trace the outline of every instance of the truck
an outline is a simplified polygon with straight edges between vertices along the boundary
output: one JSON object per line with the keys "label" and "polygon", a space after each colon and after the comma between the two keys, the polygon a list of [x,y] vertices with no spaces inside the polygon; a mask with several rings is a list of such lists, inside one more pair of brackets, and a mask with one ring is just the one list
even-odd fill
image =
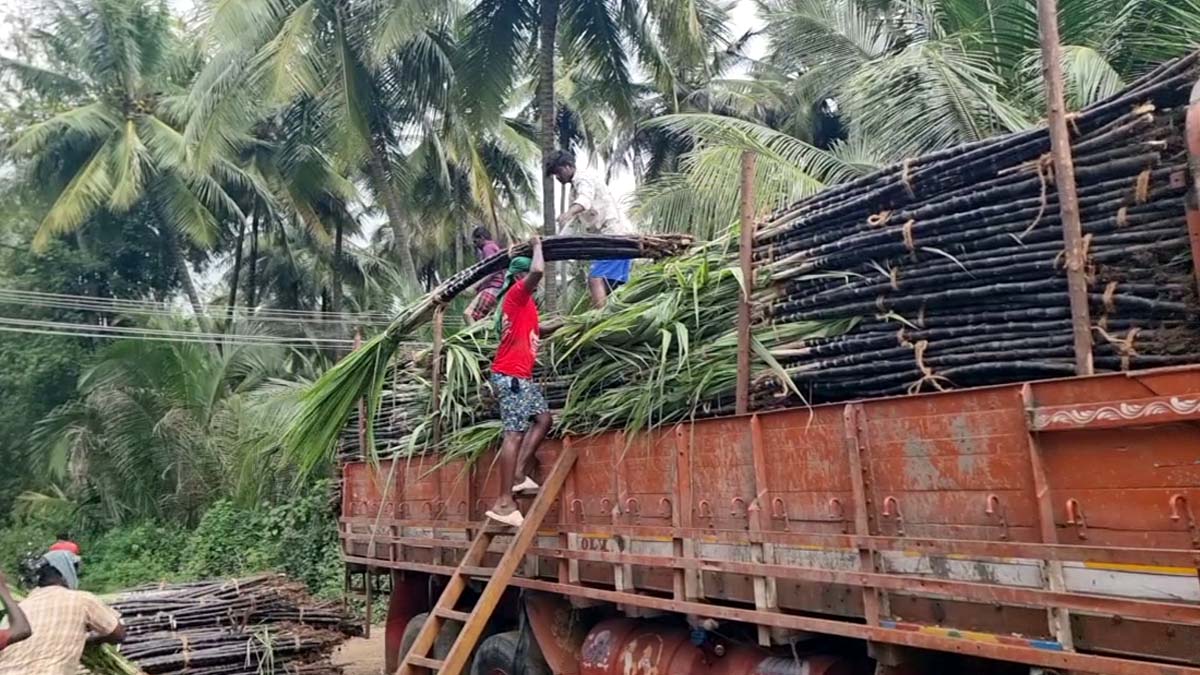
{"label": "truck", "polygon": [[[543,493],[522,507],[529,520],[518,532],[498,531],[483,516],[501,488],[493,453],[469,462],[420,453],[387,459],[355,457],[341,464],[340,542],[349,586],[366,595],[368,607],[386,595],[386,668],[475,674],[770,675],[1066,672],[1114,675],[1200,675],[1200,363],[1109,370],[1100,374],[1041,378],[717,415],[630,433],[619,430],[547,440],[537,454]],[[1185,131],[1192,173],[1166,176],[1171,186],[1192,184],[1185,209],[1192,263],[1200,279],[1200,216],[1194,187],[1200,158],[1200,99],[1194,93]],[[906,161],[896,199],[917,193]],[[1134,360],[1131,334],[1112,363]],[[912,221],[896,226],[914,252]],[[1115,284],[1099,300],[1111,307]],[[1147,168],[1137,194],[1149,193]]]}
{"label": "truck", "polygon": [[[620,432],[548,441],[537,456],[545,468],[570,444],[579,455],[504,598],[492,633],[476,651],[476,673],[806,673],[821,675],[862,672],[869,653],[879,672],[990,672],[980,659],[1039,668],[1117,675],[1200,674],[1200,532],[1195,515],[1200,493],[1200,366],[914,395],[701,420],[626,438]],[[490,457],[465,466],[419,457],[345,464],[340,535],[344,560],[370,591],[388,589],[387,662],[394,668],[404,635],[432,604],[431,589],[453,574],[500,485]]]}

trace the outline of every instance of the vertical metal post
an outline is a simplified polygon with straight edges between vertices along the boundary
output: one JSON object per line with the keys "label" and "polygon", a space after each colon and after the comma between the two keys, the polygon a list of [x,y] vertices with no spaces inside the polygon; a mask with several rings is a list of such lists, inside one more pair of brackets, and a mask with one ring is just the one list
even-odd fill
{"label": "vertical metal post", "polygon": [[[360,399],[358,405],[358,434],[359,450],[365,459],[367,457],[366,438],[366,422],[365,418],[366,412],[364,399]],[[358,350],[362,344],[362,334],[361,329],[356,329],[354,339],[354,350]],[[341,464],[339,461],[338,465],[340,470]]]}
{"label": "vertical metal post", "polygon": [[[1036,499],[1040,540],[1047,544],[1058,544],[1058,538],[1048,479],[1040,445],[1034,431],[1029,427],[1035,405],[1030,383],[1022,385],[1021,394],[1022,414],[1024,419],[1034,490]],[[1062,608],[1052,607],[1047,610],[1049,627],[1056,640],[1068,651],[1074,650],[1070,613]],[[1066,590],[1063,564],[1059,561],[1041,561],[1044,587],[1056,592],[1062,592]]]}
{"label": "vertical metal post", "polygon": [[433,425],[431,435],[434,447],[438,445],[441,439],[440,397],[441,387],[441,366],[443,343],[445,306],[439,304],[433,314],[433,341],[431,365],[431,378],[432,388],[431,397],[434,408]]}
{"label": "vertical metal post", "polygon": [[1188,188],[1186,198],[1186,213],[1195,282],[1200,291],[1200,81],[1192,89],[1186,117],[1185,132],[1186,145],[1188,156]]}
{"label": "vertical metal post", "polygon": [[754,182],[756,162],[756,155],[751,152],[743,152],[741,160],[741,204],[740,221],[741,227],[739,253],[740,266],[744,289],[739,303],[737,321],[738,341],[736,399],[736,414],[745,414],[749,411],[751,298],[753,289],[753,274],[752,257],[754,241],[754,219],[755,213],[754,198]]}
{"label": "vertical metal post", "polygon": [[1081,222],[1077,197],[1076,184],[1065,106],[1064,86],[1061,65],[1061,50],[1058,25],[1056,0],[1038,0],[1038,16],[1048,111],[1048,121],[1054,170],[1065,248],[1065,254],[1075,353],[1076,371],[1077,375],[1089,375],[1093,373],[1092,341]]}

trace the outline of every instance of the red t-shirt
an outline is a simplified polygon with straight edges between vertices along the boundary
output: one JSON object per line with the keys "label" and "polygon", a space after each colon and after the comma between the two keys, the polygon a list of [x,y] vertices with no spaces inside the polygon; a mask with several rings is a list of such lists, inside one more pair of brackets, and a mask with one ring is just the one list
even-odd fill
{"label": "red t-shirt", "polygon": [[9,630],[5,629],[0,629],[0,653],[8,646],[11,634]]}
{"label": "red t-shirt", "polygon": [[66,551],[72,553],[77,556],[81,556],[81,549],[77,543],[70,541],[59,541],[49,547],[48,551]]}
{"label": "red t-shirt", "polygon": [[492,373],[525,379],[532,379],[535,360],[540,338],[538,309],[524,278],[514,284],[503,297],[501,309],[503,313],[501,339],[492,367]]}

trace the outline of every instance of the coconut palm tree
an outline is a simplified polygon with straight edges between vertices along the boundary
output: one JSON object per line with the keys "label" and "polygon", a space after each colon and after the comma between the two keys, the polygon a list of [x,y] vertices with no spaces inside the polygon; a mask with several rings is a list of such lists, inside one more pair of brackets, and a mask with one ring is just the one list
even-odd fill
{"label": "coconut palm tree", "polygon": [[453,1],[423,0],[356,3],[345,0],[246,0],[242,2],[210,2],[206,40],[215,51],[189,98],[188,145],[191,158],[200,169],[244,146],[256,125],[302,99],[310,102],[312,117],[321,121],[314,147],[328,153],[339,173],[361,171],[376,202],[383,207],[396,240],[403,273],[414,281],[416,267],[409,244],[411,224],[403,210],[403,176],[398,131],[406,125],[423,123],[426,111],[444,105],[450,65],[438,40],[453,13]]}
{"label": "coconut palm tree", "polygon": [[[501,114],[515,84],[527,74],[536,81],[535,105],[539,127],[538,139],[544,163],[561,142],[556,136],[559,107],[556,103],[556,69],[558,60],[580,68],[600,89],[598,97],[616,117],[629,117],[634,109],[627,44],[632,46],[639,63],[659,82],[673,82],[677,61],[702,55],[706,33],[719,28],[722,5],[704,0],[675,0],[641,3],[634,1],[580,0],[479,0],[465,16],[464,61],[459,75],[475,99],[472,109],[476,119],[493,120]],[[542,175],[542,234],[556,234],[553,178]],[[552,282],[545,290],[545,303],[553,308],[555,292]]]}
{"label": "coconut palm tree", "polygon": [[288,371],[289,351],[276,347],[224,345],[219,349],[207,344],[128,341],[110,346],[99,361],[80,376],[78,398],[57,408],[38,424],[32,437],[30,460],[45,486],[58,486],[74,503],[94,505],[99,520],[112,524],[147,518],[192,520],[213,500],[253,489],[253,483],[269,479],[258,460],[269,453],[286,413],[279,401],[258,399],[254,393]]}
{"label": "coconut palm tree", "polygon": [[224,158],[213,162],[204,173],[192,171],[187,164],[179,112],[199,58],[195,46],[185,40],[165,5],[147,0],[91,0],[53,5],[47,30],[35,34],[39,47],[37,64],[0,58],[0,68],[20,81],[28,92],[59,103],[59,113],[20,129],[6,149],[8,156],[18,160],[32,186],[45,192],[50,204],[33,239],[34,248],[41,251],[55,237],[79,231],[99,211],[122,214],[143,203],[151,206],[161,220],[159,232],[178,270],[182,286],[200,322],[204,321],[203,307],[182,250],[186,242],[202,248],[213,245],[222,219],[241,217],[240,209],[224,188],[229,184],[251,188],[244,175]]}
{"label": "coconut palm tree", "polygon": [[[687,100],[698,105],[642,126],[648,140],[662,132],[685,141],[686,152],[676,154],[681,145],[658,142],[649,155],[675,161],[680,170],[645,183],[639,191],[638,212],[664,229],[699,228],[703,232],[720,231],[735,219],[737,194],[736,155],[746,149],[760,153],[756,190],[761,208],[777,207],[823,186],[917,154],[1035,125],[1044,113],[1035,0],[887,0],[759,0],[759,10],[769,42],[765,61],[754,64],[751,80],[715,80],[693,92]],[[1200,36],[1200,3],[1159,0],[1062,0],[1059,5],[1068,103],[1074,110],[1109,96],[1150,65],[1190,50]],[[832,140],[813,124],[818,120],[836,120]]]}

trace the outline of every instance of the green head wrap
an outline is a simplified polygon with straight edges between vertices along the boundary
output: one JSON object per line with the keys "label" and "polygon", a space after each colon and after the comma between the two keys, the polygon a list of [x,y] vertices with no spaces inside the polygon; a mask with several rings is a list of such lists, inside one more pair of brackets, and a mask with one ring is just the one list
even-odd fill
{"label": "green head wrap", "polygon": [[497,304],[495,312],[495,327],[498,333],[501,329],[503,320],[503,307],[502,302],[505,295],[515,282],[517,274],[526,273],[531,269],[532,261],[530,257],[520,256],[511,259],[510,263],[507,270],[502,287],[497,297]]}

